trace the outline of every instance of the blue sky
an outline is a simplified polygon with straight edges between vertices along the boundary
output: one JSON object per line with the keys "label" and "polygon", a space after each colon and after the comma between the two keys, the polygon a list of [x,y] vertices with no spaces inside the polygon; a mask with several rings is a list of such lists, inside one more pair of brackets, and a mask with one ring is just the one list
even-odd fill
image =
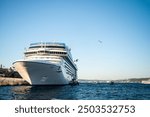
{"label": "blue sky", "polygon": [[[131,78],[150,77],[150,0],[0,0],[0,63],[7,67],[10,67],[14,61],[23,57],[24,48],[29,46],[30,43],[37,42],[45,42],[54,41],[63,42],[67,44],[72,50],[72,54],[74,59],[78,58],[79,60],[77,64],[78,66],[78,77],[81,79],[112,79],[110,80],[118,79]],[[103,41],[100,44],[98,40]]]}

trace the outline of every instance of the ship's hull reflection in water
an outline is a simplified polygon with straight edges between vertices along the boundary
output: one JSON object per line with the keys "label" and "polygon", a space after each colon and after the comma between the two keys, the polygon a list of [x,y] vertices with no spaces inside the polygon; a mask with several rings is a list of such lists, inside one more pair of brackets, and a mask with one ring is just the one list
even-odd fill
{"label": "ship's hull reflection in water", "polygon": [[63,99],[63,96],[65,100],[65,96],[66,94],[68,99],[72,99],[75,97],[69,97],[69,94],[67,94],[66,90],[68,90],[69,86],[71,89],[71,86],[67,85],[65,86],[25,86],[15,87],[11,90],[14,92],[14,98],[17,99],[25,99],[38,100],[36,99],[43,100],[59,99]]}

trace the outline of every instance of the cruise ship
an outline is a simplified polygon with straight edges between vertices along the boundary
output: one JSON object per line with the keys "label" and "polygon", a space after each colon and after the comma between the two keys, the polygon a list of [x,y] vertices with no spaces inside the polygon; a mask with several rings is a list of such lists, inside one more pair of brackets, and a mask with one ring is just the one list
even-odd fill
{"label": "cruise ship", "polygon": [[13,65],[15,69],[22,77],[25,80],[30,84],[33,85],[64,85],[77,82],[77,67],[74,60],[73,62],[73,59],[71,54],[71,50],[65,43],[51,42],[41,42],[37,43],[34,43],[30,44],[29,48],[24,52],[24,59],[20,60],[17,60],[17,61],[13,63]]}

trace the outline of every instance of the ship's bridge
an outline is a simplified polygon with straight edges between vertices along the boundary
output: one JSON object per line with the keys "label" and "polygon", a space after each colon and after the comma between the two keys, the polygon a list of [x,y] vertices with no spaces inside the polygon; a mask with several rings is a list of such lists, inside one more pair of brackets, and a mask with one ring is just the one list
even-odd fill
{"label": "ship's bridge", "polygon": [[30,47],[28,48],[42,48],[40,47],[47,48],[65,48],[66,47],[65,43],[51,42],[37,42],[39,43],[34,43],[30,44]]}

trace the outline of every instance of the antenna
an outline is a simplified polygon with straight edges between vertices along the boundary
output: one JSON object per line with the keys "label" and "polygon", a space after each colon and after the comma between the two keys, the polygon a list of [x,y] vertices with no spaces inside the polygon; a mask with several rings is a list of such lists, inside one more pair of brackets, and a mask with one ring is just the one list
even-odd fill
{"label": "antenna", "polygon": [[79,59],[75,59],[74,62],[78,62]]}

